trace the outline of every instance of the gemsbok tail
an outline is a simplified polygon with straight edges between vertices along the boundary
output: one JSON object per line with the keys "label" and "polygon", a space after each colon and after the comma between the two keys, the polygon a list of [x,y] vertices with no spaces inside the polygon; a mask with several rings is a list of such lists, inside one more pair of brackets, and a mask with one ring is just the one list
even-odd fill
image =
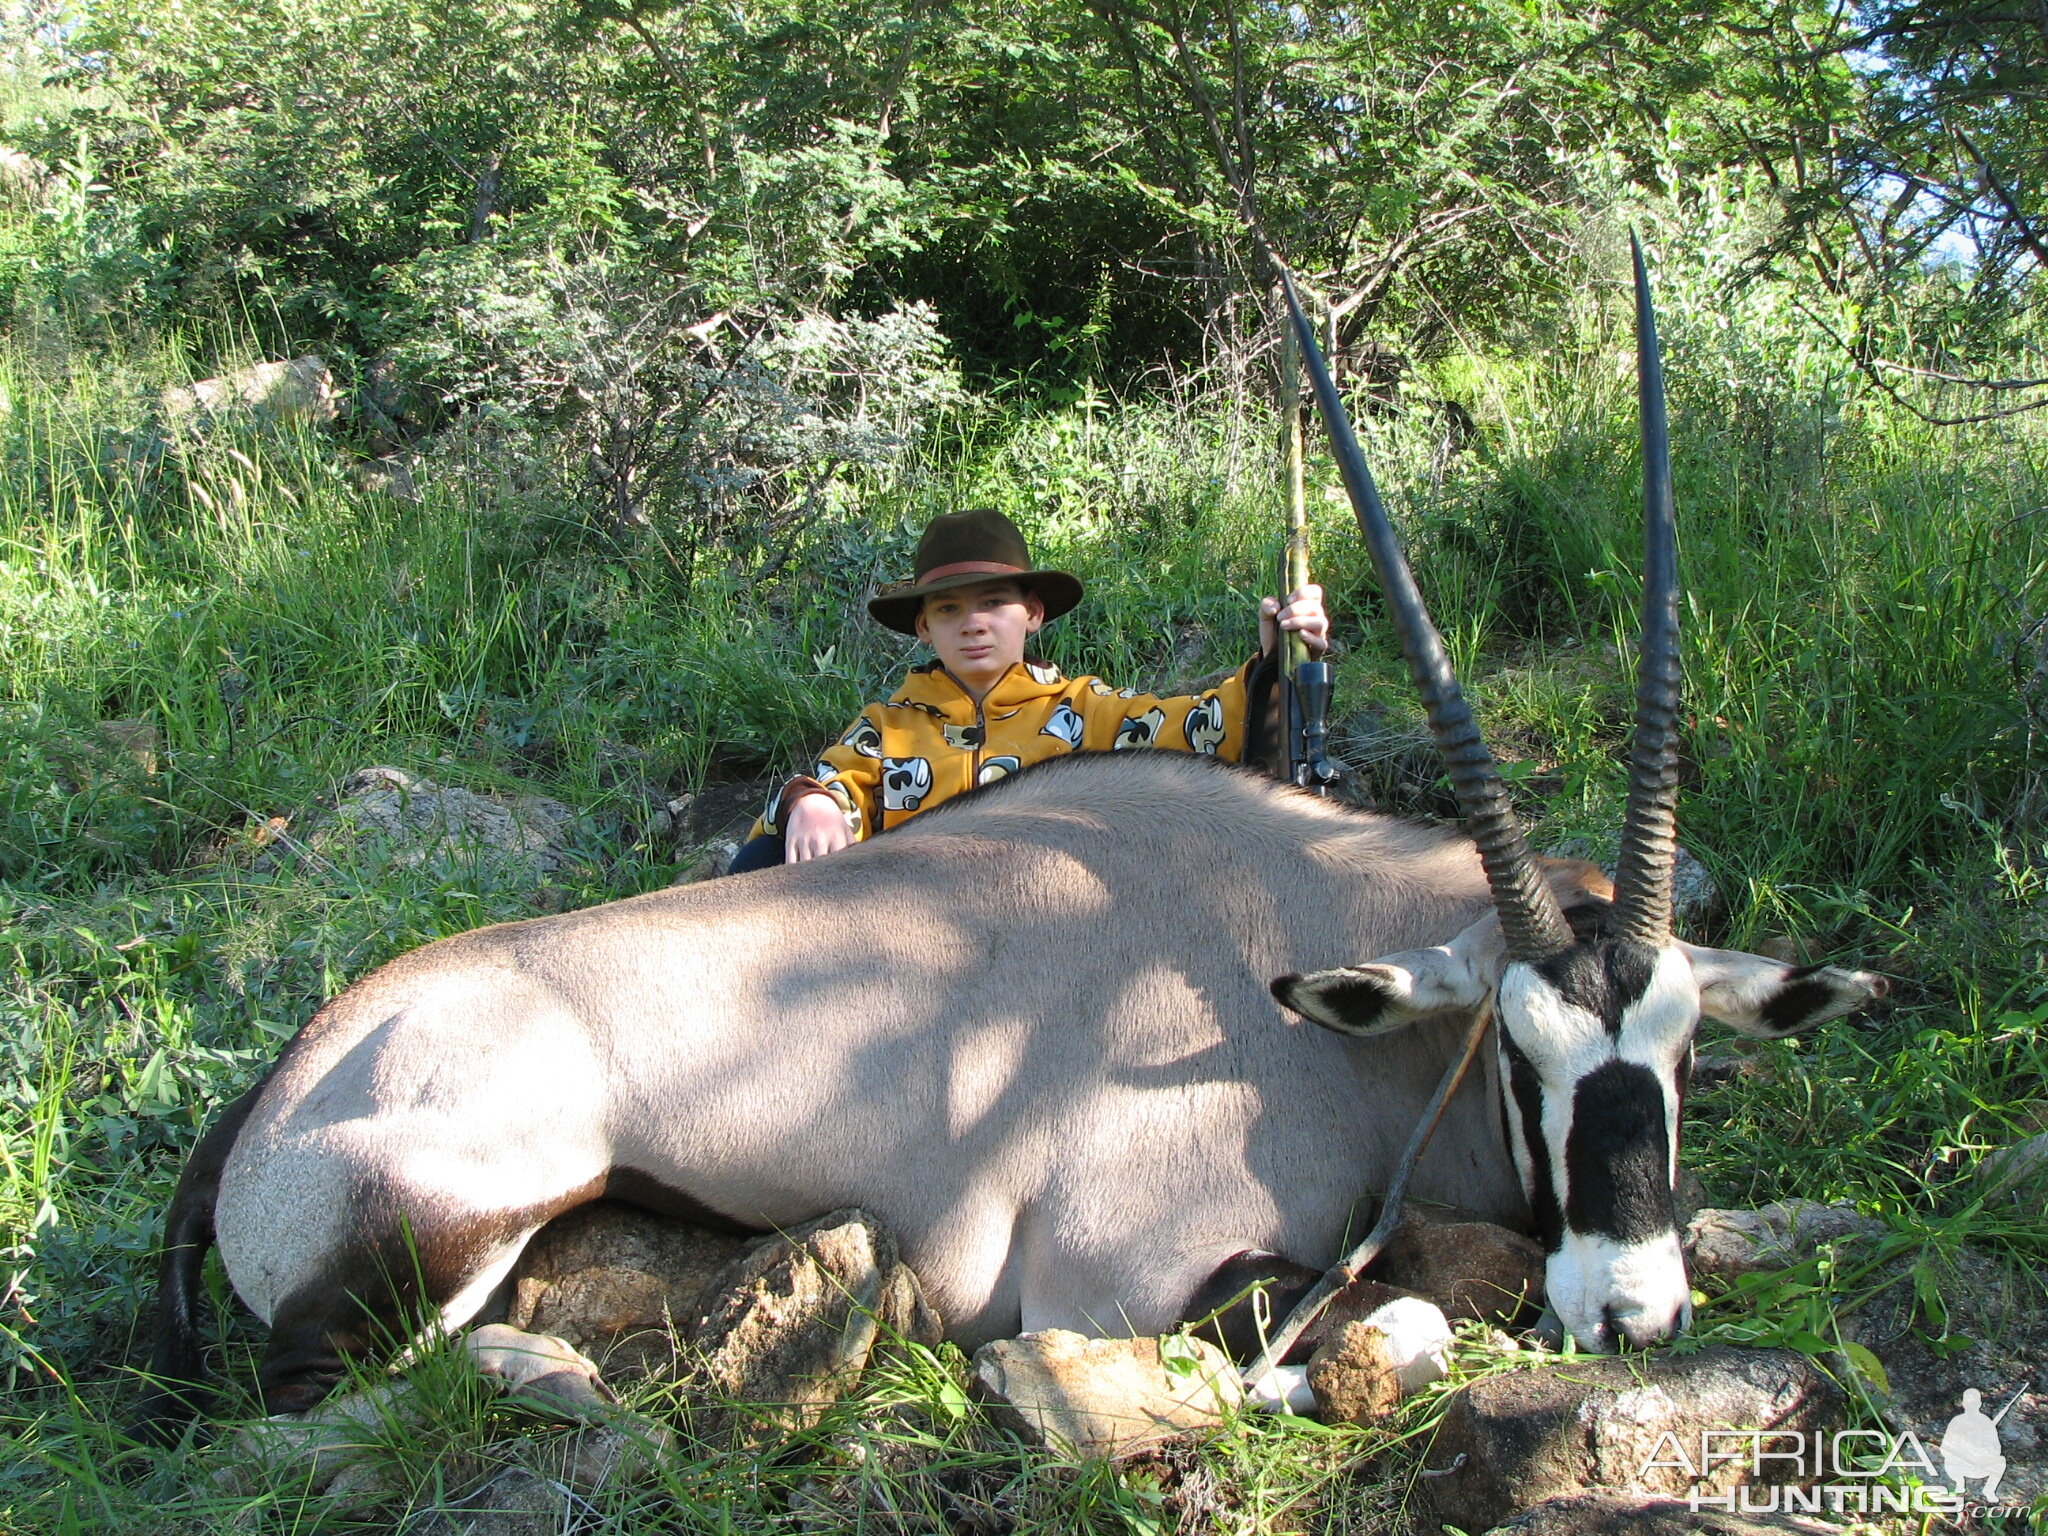
{"label": "gemsbok tail", "polygon": [[246,1118],[268,1078],[269,1074],[221,1113],[196,1144],[185,1165],[168,1212],[160,1256],[156,1326],[147,1372],[148,1388],[132,1425],[135,1438],[159,1446],[174,1445],[205,1406],[203,1355],[198,1312],[203,1290],[203,1264],[215,1235],[215,1210],[222,1170]]}

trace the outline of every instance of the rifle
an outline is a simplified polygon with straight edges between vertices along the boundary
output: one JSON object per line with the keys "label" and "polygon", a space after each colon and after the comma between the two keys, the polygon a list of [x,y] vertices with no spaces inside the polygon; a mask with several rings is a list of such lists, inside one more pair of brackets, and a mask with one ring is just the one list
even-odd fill
{"label": "rifle", "polygon": [[[1282,631],[1283,662],[1279,680],[1287,781],[1321,796],[1341,776],[1326,755],[1327,716],[1332,690],[1330,664],[1309,657],[1305,643],[1296,632]],[[1279,409],[1286,510],[1286,539],[1281,560],[1282,596],[1296,592],[1310,580],[1309,537],[1306,514],[1302,397],[1295,327],[1284,322],[1280,329]],[[1296,323],[1305,327],[1290,283],[1283,289]]]}

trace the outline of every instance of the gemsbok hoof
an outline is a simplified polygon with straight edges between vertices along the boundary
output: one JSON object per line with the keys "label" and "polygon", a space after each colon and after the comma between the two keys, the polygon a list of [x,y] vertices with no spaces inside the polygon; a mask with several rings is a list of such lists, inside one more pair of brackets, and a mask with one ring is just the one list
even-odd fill
{"label": "gemsbok hoof", "polygon": [[506,1390],[583,1422],[600,1422],[616,1412],[616,1400],[602,1381],[596,1364],[559,1337],[526,1332],[503,1324],[489,1324],[472,1330],[463,1339],[463,1349],[479,1372]]}

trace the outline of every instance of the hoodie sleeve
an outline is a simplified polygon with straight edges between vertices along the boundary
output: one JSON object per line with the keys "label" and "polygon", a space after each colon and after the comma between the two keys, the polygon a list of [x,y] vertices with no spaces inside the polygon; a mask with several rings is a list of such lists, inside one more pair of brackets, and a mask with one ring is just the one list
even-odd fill
{"label": "hoodie sleeve", "polygon": [[1081,700],[1084,723],[1083,750],[1114,751],[1156,747],[1214,756],[1233,763],[1242,760],[1249,733],[1248,707],[1252,679],[1260,663],[1256,657],[1213,688],[1191,695],[1161,696],[1114,689],[1097,678],[1086,678],[1087,691]]}
{"label": "hoodie sleeve", "polygon": [[793,777],[773,794],[750,835],[780,835],[788,808],[807,795],[824,793],[837,803],[856,842],[872,834],[881,771],[881,732],[875,715],[879,707],[871,704],[821,757],[811,773]]}

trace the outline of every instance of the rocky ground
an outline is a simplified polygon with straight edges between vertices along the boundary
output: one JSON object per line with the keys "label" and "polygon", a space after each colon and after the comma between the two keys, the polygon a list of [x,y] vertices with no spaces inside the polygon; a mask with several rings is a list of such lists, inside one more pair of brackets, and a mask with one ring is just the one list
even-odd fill
{"label": "rocky ground", "polygon": [[[1856,1316],[1853,1339],[1882,1361],[1887,1391],[1843,1387],[1844,1359],[1715,1343],[1630,1358],[1558,1357],[1505,1331],[1530,1317],[1542,1256],[1520,1235],[1426,1210],[1404,1224],[1376,1272],[1347,1290],[1294,1354],[1309,1392],[1296,1406],[1327,1421],[1387,1423],[1478,1342],[1491,1351],[1485,1373],[1446,1395],[1406,1497],[1394,1499],[1371,1529],[1577,1536],[1608,1532],[1810,1532],[1837,1528],[1786,1502],[1828,1472],[1802,1459],[1702,1458],[1702,1432],[1768,1430],[1781,1451],[1873,1420],[1851,1400],[1860,1389],[1885,1424],[1914,1433],[1934,1457],[1964,1384],[2013,1406],[2001,1424],[2009,1466],[2001,1503],[2026,1504],[2048,1485],[2040,1426],[2048,1413],[2048,1319],[2037,1291],[1978,1254],[1960,1256],[1953,1329],[1967,1321],[1984,1335],[1937,1351],[1913,1327],[1911,1269],[1885,1281]],[[715,1446],[764,1449],[811,1426],[883,1356],[937,1345],[942,1329],[886,1230],[859,1211],[839,1211],[784,1234],[748,1240],[602,1202],[562,1217],[534,1242],[506,1293],[504,1322],[472,1332],[467,1356],[483,1378],[582,1424],[568,1435],[518,1437],[490,1450],[473,1482],[407,1519],[406,1530],[445,1536],[551,1536],[574,1525],[577,1504],[608,1484],[646,1476],[680,1435]],[[975,1355],[963,1384],[984,1406],[985,1434],[1059,1457],[1117,1459],[1151,1472],[1191,1519],[1213,1491],[1179,1450],[1247,1409],[1247,1388],[1222,1352],[1194,1337],[1102,1341],[1056,1331],[992,1343]],[[801,1487],[790,1513],[797,1530],[901,1529],[904,1499],[952,1512],[940,1524],[971,1532],[1019,1529],[999,1486],[909,1433],[856,1445]],[[338,1505],[366,1516],[395,1496],[373,1453],[379,1435],[416,1410],[401,1379],[325,1406],[301,1424],[253,1426],[220,1475],[311,1478]],[[1870,1222],[1835,1207],[1698,1212],[1689,1231],[1701,1277],[1715,1284],[1831,1246],[1838,1254],[1877,1237]],[[652,1379],[676,1385],[678,1411],[653,1419],[615,1407],[608,1388]],[[1952,1529],[1999,1529],[1964,1517]]]}

